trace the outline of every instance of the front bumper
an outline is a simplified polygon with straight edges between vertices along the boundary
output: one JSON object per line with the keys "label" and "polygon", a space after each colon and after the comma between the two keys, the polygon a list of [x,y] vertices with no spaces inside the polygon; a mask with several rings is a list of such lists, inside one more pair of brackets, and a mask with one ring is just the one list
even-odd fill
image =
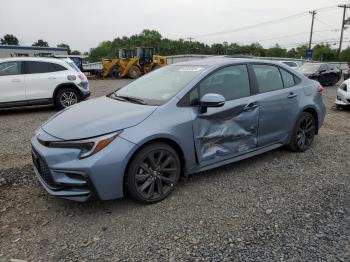
{"label": "front bumper", "polygon": [[127,163],[133,152],[137,149],[136,145],[118,136],[109,146],[92,156],[83,159],[79,159],[79,150],[75,149],[57,148],[51,148],[44,145],[38,141],[37,137],[33,137],[31,141],[32,145],[33,167],[34,171],[45,190],[51,195],[62,198],[78,201],[85,201],[92,197],[96,197],[100,199],[105,200],[120,198],[124,196],[123,187],[123,178]]}

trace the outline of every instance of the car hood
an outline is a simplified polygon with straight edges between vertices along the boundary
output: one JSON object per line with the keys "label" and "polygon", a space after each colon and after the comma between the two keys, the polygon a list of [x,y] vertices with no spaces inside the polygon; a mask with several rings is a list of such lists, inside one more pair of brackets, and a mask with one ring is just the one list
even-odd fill
{"label": "car hood", "polygon": [[93,99],[80,103],[57,114],[43,124],[42,129],[49,134],[55,137],[65,140],[71,140],[89,138],[109,133],[136,125],[144,120],[156,110],[156,106],[143,105],[115,100],[105,96],[99,98]]}

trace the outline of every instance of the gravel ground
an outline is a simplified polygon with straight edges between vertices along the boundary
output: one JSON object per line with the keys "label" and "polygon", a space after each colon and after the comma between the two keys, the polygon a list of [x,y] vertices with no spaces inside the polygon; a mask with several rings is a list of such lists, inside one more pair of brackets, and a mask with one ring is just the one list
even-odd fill
{"label": "gravel ground", "polygon": [[[47,195],[36,180],[30,166],[29,140],[37,126],[55,112],[52,108],[43,108],[0,111],[0,162],[0,261],[18,259],[32,261],[197,261],[350,261],[350,120],[350,110],[337,111],[332,109],[336,88],[328,87],[326,101],[328,111],[325,123],[310,150],[304,153],[292,153],[282,148],[244,161],[192,176],[187,181],[181,181],[172,195],[160,203],[146,206],[135,203],[127,199],[106,202],[96,201],[77,203],[54,198]],[[126,81],[91,81],[91,88],[94,96],[106,94],[127,82]]]}

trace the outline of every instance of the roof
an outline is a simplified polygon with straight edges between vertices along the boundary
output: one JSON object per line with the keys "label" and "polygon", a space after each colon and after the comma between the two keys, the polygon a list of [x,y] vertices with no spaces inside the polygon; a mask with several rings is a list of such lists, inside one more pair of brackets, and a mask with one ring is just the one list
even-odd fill
{"label": "roof", "polygon": [[280,65],[280,64],[277,60],[276,62],[269,60],[256,59],[244,58],[231,58],[216,56],[217,57],[212,57],[199,60],[196,60],[184,62],[173,64],[174,66],[178,65],[182,66],[183,65],[206,66],[217,66],[229,64],[238,63],[253,63],[251,62],[260,63],[264,63]]}
{"label": "roof", "polygon": [[68,49],[67,48],[51,47],[47,47],[31,46],[27,46],[9,45],[0,45],[0,49],[6,49],[23,50],[28,50],[45,51],[67,51],[68,53]]}
{"label": "roof", "polygon": [[51,62],[55,62],[64,60],[65,61],[72,61],[68,58],[64,59],[60,58],[36,57],[10,57],[8,58],[2,58],[1,57],[0,62],[7,61],[34,61]]}

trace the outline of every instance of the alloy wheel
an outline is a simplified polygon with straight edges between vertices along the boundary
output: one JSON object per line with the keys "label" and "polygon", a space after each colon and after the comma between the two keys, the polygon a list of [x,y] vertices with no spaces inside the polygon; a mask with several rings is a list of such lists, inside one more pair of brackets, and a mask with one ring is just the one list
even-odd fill
{"label": "alloy wheel", "polygon": [[75,104],[78,102],[78,98],[76,94],[74,92],[70,91],[66,91],[61,94],[60,101],[61,105],[65,108]]}
{"label": "alloy wheel", "polygon": [[150,200],[154,200],[162,198],[168,194],[173,188],[177,181],[177,176],[179,169],[179,167],[175,158],[171,152],[164,150],[159,149],[152,151],[143,158],[136,169],[135,179],[136,189],[138,193],[145,199]]}
{"label": "alloy wheel", "polygon": [[297,137],[296,135],[297,145],[298,145],[300,149],[304,150],[310,146],[313,140],[315,133],[316,128],[314,119],[310,116],[305,116],[300,122],[299,126],[297,130]]}

